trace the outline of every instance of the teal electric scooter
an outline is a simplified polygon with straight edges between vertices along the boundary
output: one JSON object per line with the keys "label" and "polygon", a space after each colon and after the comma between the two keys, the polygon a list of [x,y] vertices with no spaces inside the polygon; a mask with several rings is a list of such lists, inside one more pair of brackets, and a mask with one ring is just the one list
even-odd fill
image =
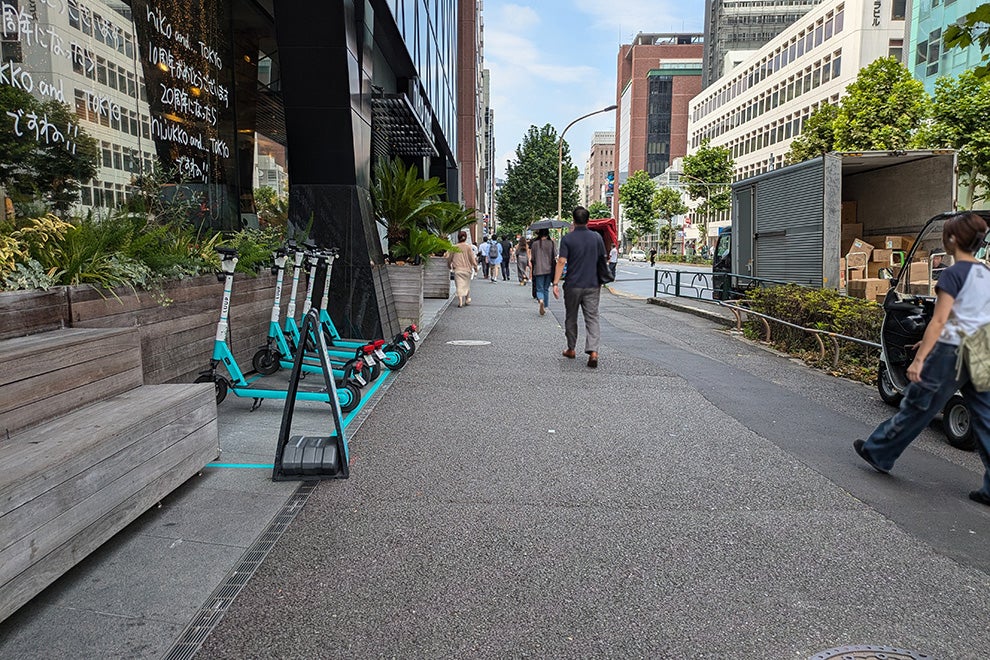
{"label": "teal electric scooter", "polygon": [[[252,365],[256,371],[264,375],[270,375],[282,368],[292,368],[293,362],[294,348],[278,323],[281,313],[281,294],[287,257],[287,248],[279,248],[274,254],[274,263],[273,272],[276,276],[275,293],[266,345],[258,350],[252,358]],[[352,353],[348,351],[340,351],[330,355],[333,373],[336,378],[355,382],[360,388],[377,378],[381,369],[371,357],[376,347],[372,344],[366,344],[356,348]],[[320,373],[322,369],[318,354],[307,354],[303,359],[300,370],[304,373]],[[289,312],[292,317],[295,304],[294,295],[289,302]]]}
{"label": "teal electric scooter", "polygon": [[[343,348],[358,348],[364,344],[359,340],[342,338],[339,333],[328,312],[330,282],[334,261],[339,255],[339,250],[335,248],[326,250],[317,253],[317,266],[325,266],[325,276],[319,312],[321,329],[328,345]],[[378,358],[392,371],[398,371],[406,364],[407,358],[405,352],[382,339],[373,340]],[[315,269],[310,278],[315,274]]]}
{"label": "teal electric scooter", "polygon": [[[287,391],[256,388],[251,386],[263,376],[259,374],[249,379],[240,369],[227,343],[229,325],[228,321],[232,288],[237,258],[236,250],[228,248],[216,248],[221,256],[221,269],[224,280],[224,289],[221,310],[209,369],[201,372],[195,383],[214,383],[217,403],[221,403],[230,390],[235,396],[255,399],[252,410],[256,409],[264,399],[286,399]],[[336,383],[337,400],[342,411],[349,412],[358,407],[361,398],[360,391],[354,384],[347,382]],[[296,400],[313,401],[329,403],[331,395],[326,391],[303,391],[296,394]],[[222,363],[229,374],[229,379],[217,371]]]}

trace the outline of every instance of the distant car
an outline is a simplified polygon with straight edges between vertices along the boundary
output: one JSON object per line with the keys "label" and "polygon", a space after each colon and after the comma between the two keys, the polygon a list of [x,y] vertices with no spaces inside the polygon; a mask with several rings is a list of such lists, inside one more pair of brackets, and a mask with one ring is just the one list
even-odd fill
{"label": "distant car", "polygon": [[632,249],[628,254],[627,258],[631,261],[640,261],[644,262],[647,260],[645,251],[638,249]]}

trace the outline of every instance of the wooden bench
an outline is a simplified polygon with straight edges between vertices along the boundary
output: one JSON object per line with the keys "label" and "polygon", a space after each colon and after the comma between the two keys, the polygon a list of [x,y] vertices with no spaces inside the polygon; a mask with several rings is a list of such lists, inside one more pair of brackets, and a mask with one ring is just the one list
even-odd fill
{"label": "wooden bench", "polygon": [[122,329],[69,329],[0,341],[0,529],[0,620],[4,619],[199,470],[219,453],[215,398],[212,384],[142,386],[138,328]]}

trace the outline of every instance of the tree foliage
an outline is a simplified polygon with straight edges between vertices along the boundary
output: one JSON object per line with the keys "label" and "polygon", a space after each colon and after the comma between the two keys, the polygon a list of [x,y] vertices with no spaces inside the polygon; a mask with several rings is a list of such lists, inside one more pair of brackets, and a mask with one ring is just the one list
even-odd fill
{"label": "tree foliage", "polygon": [[[972,202],[988,197],[986,192],[990,186],[990,78],[981,78],[973,71],[967,71],[954,78],[946,76],[937,79],[932,107],[932,120],[926,131],[926,139],[931,146],[957,149],[960,182],[969,188],[968,200]],[[978,196],[977,191],[984,191]]]}
{"label": "tree foliage", "polygon": [[611,218],[611,210],[607,204],[600,200],[596,200],[587,207],[591,218],[592,219]]}
{"label": "tree foliage", "polygon": [[653,200],[653,207],[660,219],[666,222],[666,225],[662,226],[660,230],[667,229],[668,231],[661,233],[661,241],[666,236],[667,253],[671,252],[673,243],[673,220],[675,216],[682,215],[688,212],[688,207],[683,201],[681,192],[673,188],[667,187],[661,187],[655,194]]}
{"label": "tree foliage", "polygon": [[430,254],[452,248],[448,241],[440,236],[433,226],[436,218],[446,216],[450,211],[451,202],[447,202],[442,199],[446,192],[444,186],[436,176],[427,180],[420,179],[418,169],[412,165],[407,167],[401,159],[397,158],[390,161],[381,161],[376,165],[371,190],[372,206],[376,214],[386,225],[390,252],[393,258],[417,262]]}
{"label": "tree foliage", "polygon": [[[0,183],[6,187],[9,196],[17,202],[42,201],[52,210],[63,213],[76,202],[82,182],[95,176],[98,169],[97,141],[80,128],[78,133],[73,132],[71,139],[75,151],[67,150],[67,142],[43,141],[36,138],[29,127],[29,117],[33,115],[40,124],[43,119],[64,134],[68,133],[67,126],[76,124],[75,116],[67,105],[53,99],[42,102],[25,91],[9,86],[0,86]],[[14,119],[7,112],[19,115],[18,127],[22,135],[16,135]]]}
{"label": "tree foliage", "polygon": [[983,52],[982,64],[973,69],[973,75],[979,80],[990,78],[990,53],[986,52],[990,46],[990,3],[979,5],[972,11],[962,16],[960,20],[953,24],[946,27],[943,33],[943,40],[946,51],[955,48],[967,48],[976,43]]}
{"label": "tree foliage", "polygon": [[657,190],[656,184],[644,170],[637,170],[619,187],[619,198],[622,205],[624,217],[637,237],[653,233],[657,230],[657,219],[654,211],[653,200]]}
{"label": "tree foliage", "polygon": [[[505,183],[496,194],[497,218],[501,233],[521,233],[532,223],[543,218],[556,217],[558,188],[558,136],[556,131],[549,123],[540,128],[532,125],[516,149],[515,158],[508,162]],[[562,147],[562,161],[561,184],[562,197],[561,208],[564,216],[569,218],[569,211],[578,205],[577,179],[579,171],[572,163],[568,144],[564,141]]]}
{"label": "tree foliage", "polygon": [[696,153],[684,157],[684,172],[688,194],[692,199],[701,200],[697,211],[703,215],[729,209],[731,202],[731,192],[729,186],[732,180],[734,164],[730,149],[722,146],[711,146],[709,140],[705,139]]}
{"label": "tree foliage", "polygon": [[923,121],[930,115],[929,98],[921,82],[913,79],[909,71],[894,57],[879,58],[860,71],[855,81],[846,87],[846,95],[841,99],[838,111],[833,123],[835,150],[842,151],[907,149],[917,145],[916,138]]}
{"label": "tree foliage", "polygon": [[817,157],[835,150],[834,122],[838,112],[838,106],[826,103],[819,106],[806,120],[801,134],[791,142],[790,148],[785,157],[785,163],[791,164]]}

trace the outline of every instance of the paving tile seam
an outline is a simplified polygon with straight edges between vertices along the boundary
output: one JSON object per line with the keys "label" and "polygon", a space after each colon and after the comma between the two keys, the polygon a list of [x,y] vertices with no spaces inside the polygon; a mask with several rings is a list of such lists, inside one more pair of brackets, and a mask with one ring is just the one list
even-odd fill
{"label": "paving tile seam", "polygon": [[137,616],[75,606],[68,605],[66,606],[54,606],[58,609],[80,613],[87,613],[105,617],[124,620],[143,621],[148,621],[171,625],[184,625],[185,619],[172,620],[163,618],[147,616]]}
{"label": "paving tile seam", "polygon": [[166,541],[177,541],[184,544],[193,544],[214,547],[235,549],[236,550],[244,550],[251,545],[245,545],[208,541],[196,539],[159,534],[151,532],[141,532],[137,535],[141,536]]}

